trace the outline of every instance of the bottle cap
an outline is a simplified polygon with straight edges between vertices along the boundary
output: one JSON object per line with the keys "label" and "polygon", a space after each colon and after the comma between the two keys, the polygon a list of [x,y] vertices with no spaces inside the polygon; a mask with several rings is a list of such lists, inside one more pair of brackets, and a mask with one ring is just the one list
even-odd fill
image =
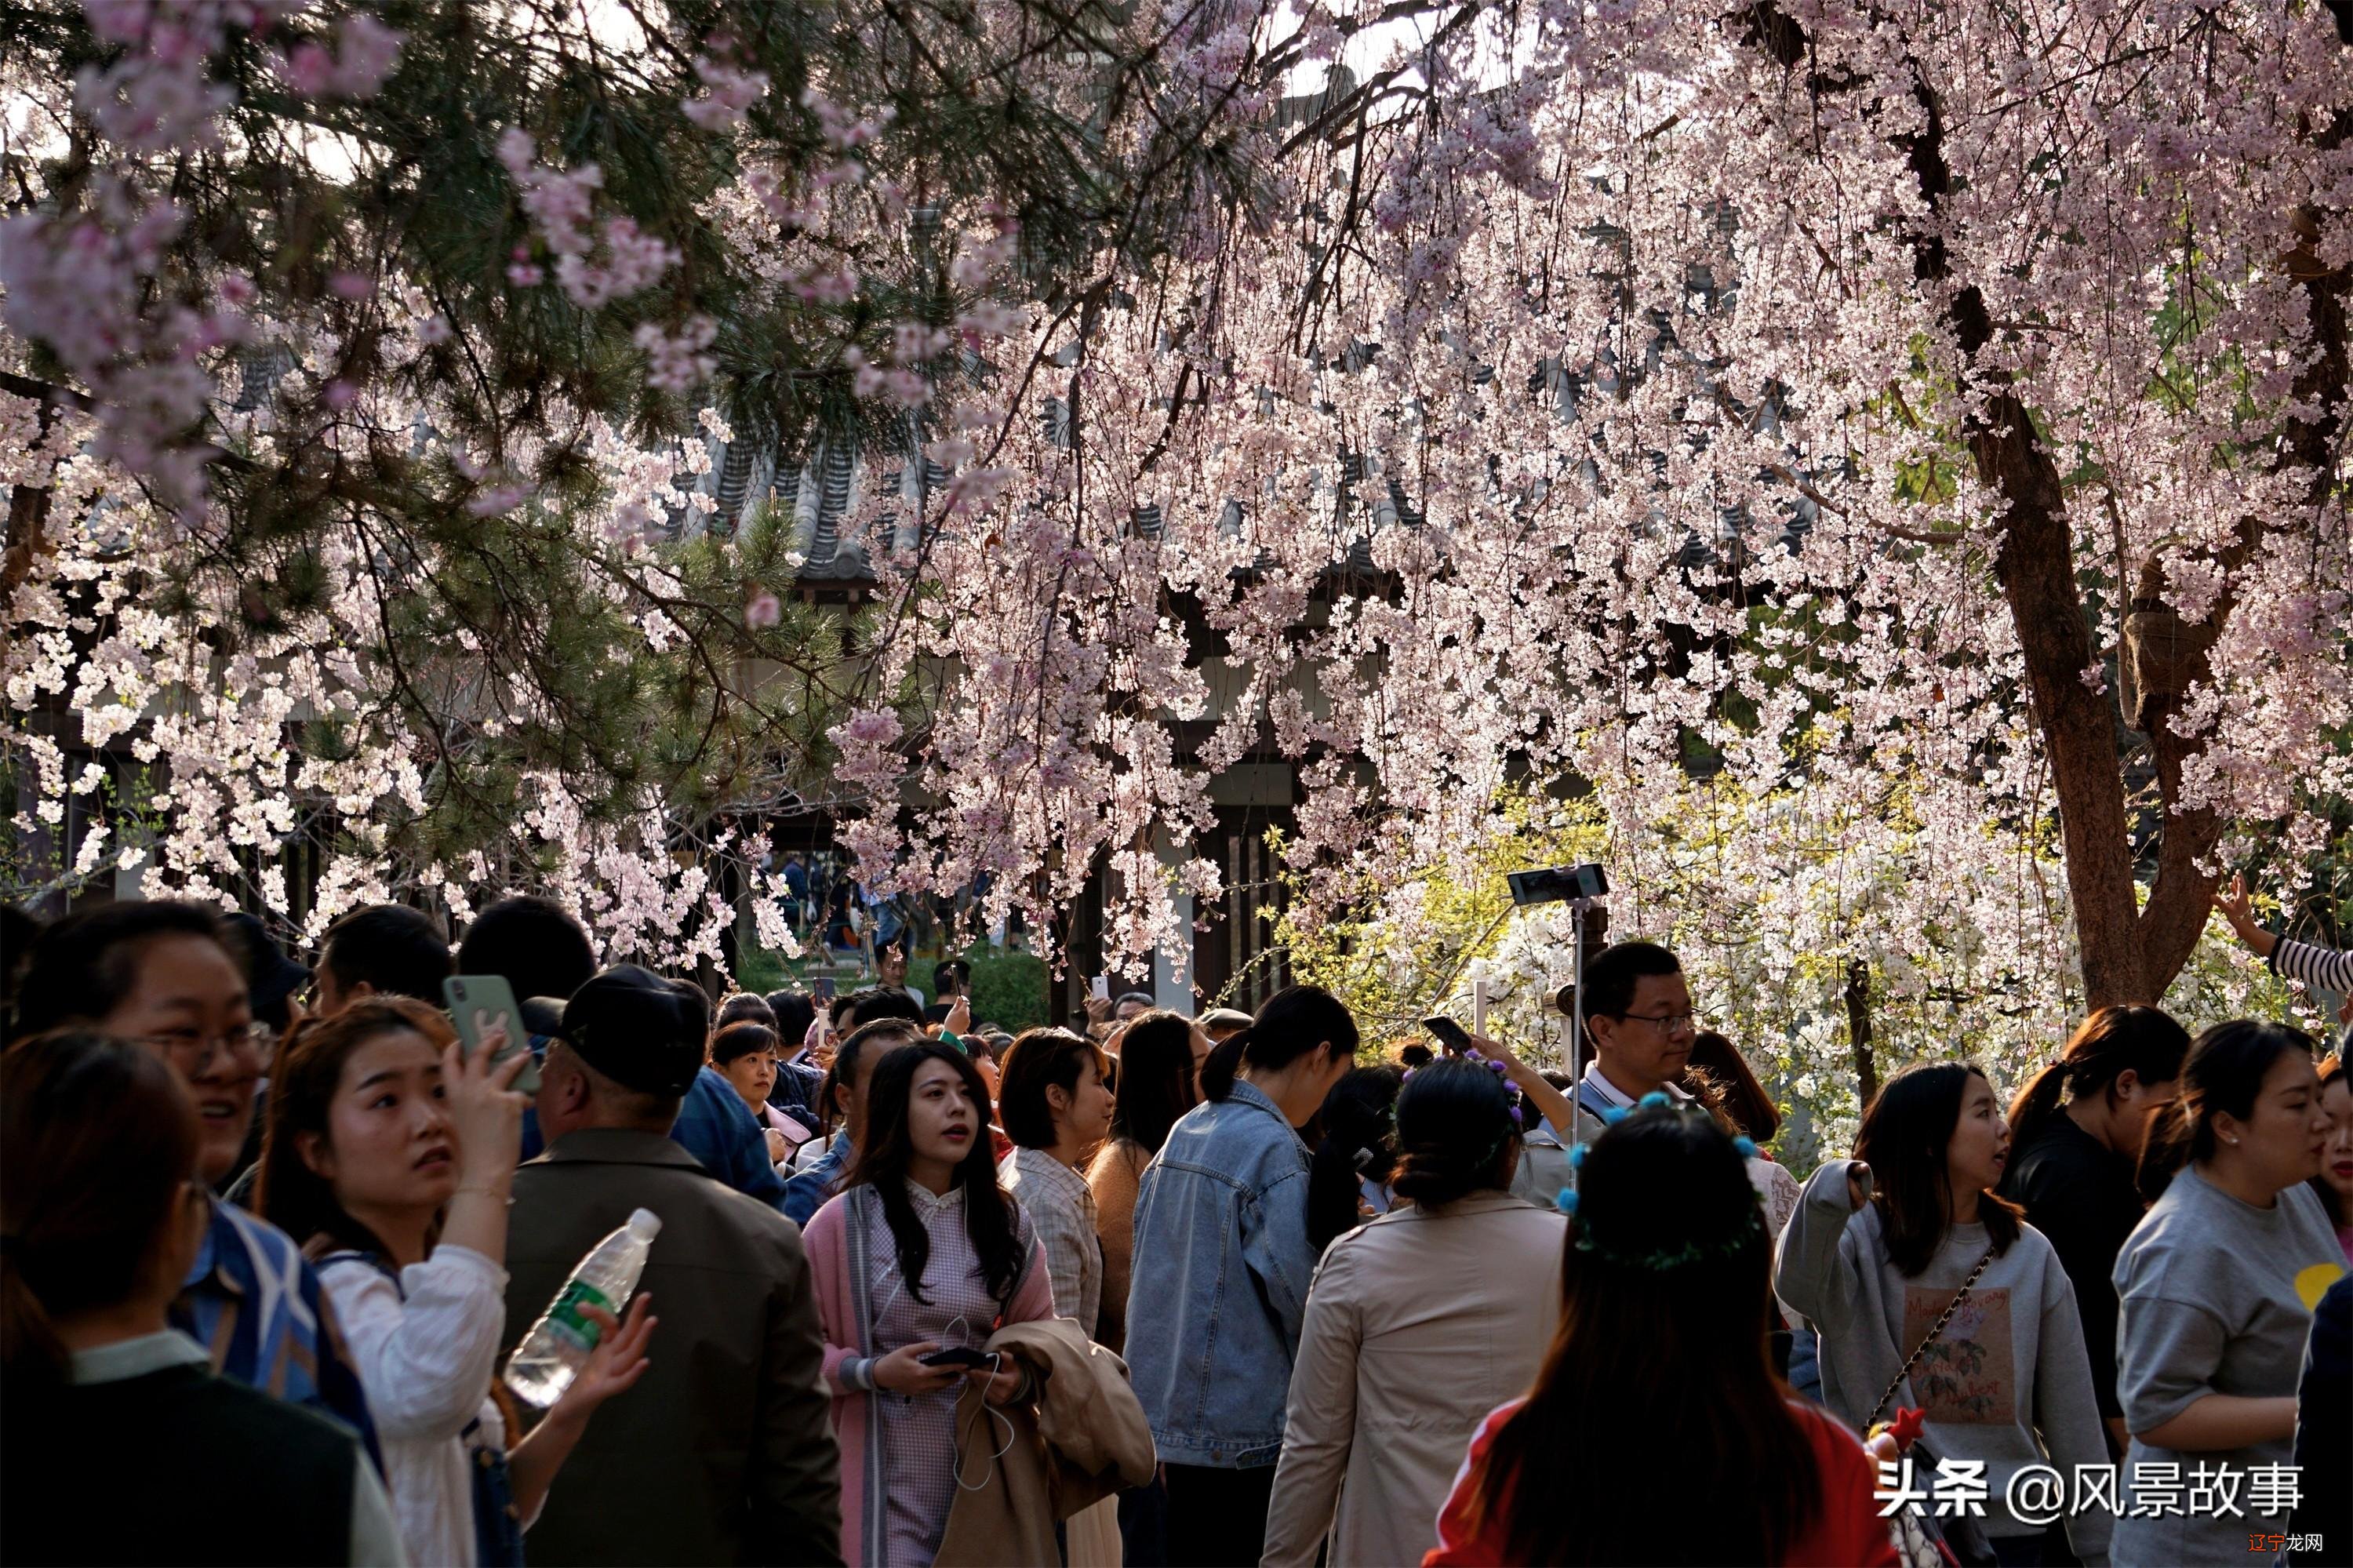
{"label": "bottle cap", "polygon": [[638,1208],[632,1213],[628,1223],[628,1229],[639,1240],[649,1242],[654,1239],[660,1230],[662,1222],[659,1216],[648,1209]]}

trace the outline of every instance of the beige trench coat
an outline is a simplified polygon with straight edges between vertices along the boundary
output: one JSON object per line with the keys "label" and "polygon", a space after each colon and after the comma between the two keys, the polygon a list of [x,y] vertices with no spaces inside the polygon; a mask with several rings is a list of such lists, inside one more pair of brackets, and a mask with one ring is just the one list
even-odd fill
{"label": "beige trench coat", "polygon": [[1557,1323],[1566,1217],[1500,1192],[1482,1192],[1440,1209],[1393,1211],[1332,1243],[1312,1285],[1293,1378],[1262,1563],[1271,1568],[1309,1568],[1328,1531],[1332,1568],[1417,1563],[1436,1542],[1436,1520],[1477,1425],[1497,1406],[1528,1391]]}

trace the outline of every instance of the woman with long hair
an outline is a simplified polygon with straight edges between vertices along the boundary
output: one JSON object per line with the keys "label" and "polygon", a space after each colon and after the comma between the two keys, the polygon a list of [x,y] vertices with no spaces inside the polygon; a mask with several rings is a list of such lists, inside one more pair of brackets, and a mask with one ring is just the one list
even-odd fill
{"label": "woman with long hair", "polygon": [[[1916,1064],[1891,1076],[1865,1113],[1853,1160],[1829,1160],[1807,1182],[1781,1245],[1775,1282],[1781,1301],[1817,1329],[1825,1404],[1859,1431],[1904,1406],[1923,1411],[1926,1436],[1939,1458],[1983,1463],[1989,1494],[1983,1528],[2003,1563],[2042,1562],[2044,1524],[2010,1514],[2006,1500],[2010,1476],[2028,1466],[2098,1467],[2109,1460],[2072,1287],[2052,1245],[1996,1192],[2009,1158],[2009,1133],[1989,1080],[1971,1063]],[[2088,1561],[2106,1552],[2112,1519],[2102,1510],[2070,1515],[2066,1531],[2075,1554]]]}
{"label": "woman with long hair", "polygon": [[2311,1181],[2335,1229],[2348,1266],[2353,1267],[2353,1079],[2348,1079],[2342,1054],[2331,1054],[2321,1063],[2317,1073],[2323,1107],[2330,1118],[2330,1129],[2321,1171]]}
{"label": "woman with long hair", "polygon": [[273,1082],[258,1197],[268,1217],[303,1241],[341,1321],[375,1418],[402,1536],[413,1563],[460,1565],[520,1563],[520,1533],[536,1518],[551,1483],[598,1405],[633,1384],[649,1363],[640,1354],[653,1325],[643,1293],[630,1305],[625,1324],[589,1308],[607,1331],[590,1360],[537,1427],[517,1440],[492,1389],[504,1319],[506,1220],[526,1097],[507,1087],[529,1058],[524,1051],[492,1064],[503,1033],[495,1029],[468,1054],[440,1012],[409,998],[373,997],[297,1030],[280,1054]]}
{"label": "woman with long hair", "polygon": [[1392,1200],[1387,1183],[1396,1161],[1392,1150],[1393,1109],[1402,1084],[1402,1069],[1390,1065],[1352,1067],[1329,1092],[1316,1119],[1316,1135],[1310,1165],[1308,1234],[1311,1245],[1319,1258],[1335,1238],[1389,1208]]}
{"label": "woman with long hair", "polygon": [[[1778,1107],[1737,1047],[1726,1036],[1713,1031],[1700,1031],[1694,1036],[1691,1054],[1681,1075],[1680,1086],[1736,1137],[1746,1137],[1754,1146],[1763,1146],[1777,1136],[1781,1119]],[[1767,1225],[1777,1236],[1796,1210],[1799,1190],[1797,1180],[1761,1148],[1747,1156],[1750,1179],[1765,1206]]]}
{"label": "woman with long hair", "polygon": [[215,1373],[205,1349],[170,1326],[168,1311],[206,1234],[210,1205],[201,1175],[199,1119],[179,1078],[156,1054],[95,1033],[64,1030],[16,1044],[0,1061],[0,1356],[7,1393],[0,1404],[0,1508],[11,1563],[386,1563],[404,1560],[388,1502],[369,1460],[348,1428]]}
{"label": "woman with long hair", "polygon": [[1316,1254],[1307,1228],[1308,1150],[1298,1132],[1352,1065],[1359,1033],[1345,1005],[1321,988],[1292,985],[1268,1000],[1247,1028],[1218,1044],[1198,1070],[1201,1101],[1179,1119],[1141,1180],[1136,1207],[1126,1342],[1131,1373],[1161,1457],[1168,1507],[1167,1560],[1216,1568],[1259,1562],[1284,1422],[1284,1404]]}
{"label": "woman with long hair", "polygon": [[[1116,1353],[1124,1351],[1134,1234],[1135,1204],[1142,1173],[1164,1144],[1172,1126],[1198,1102],[1197,1072],[1215,1044],[1203,1022],[1169,1010],[1153,1010],[1133,1018],[1121,1034],[1111,1130],[1087,1167],[1087,1181],[1094,1202],[1103,1264],[1097,1340]],[[1126,1562],[1149,1565],[1166,1562],[1166,1488],[1156,1474],[1150,1483],[1122,1493],[1118,1510]]]}
{"label": "woman with long hair", "polygon": [[1710,1563],[1894,1565],[1897,1554],[1873,1498],[1874,1468],[1853,1432],[1791,1393],[1768,1361],[1770,1241],[1741,1154],[1706,1115],[1679,1106],[1637,1109],[1588,1147],[1561,1266],[1559,1329],[1527,1395],[1497,1408],[1478,1429],[1423,1563]]}
{"label": "woman with long hair", "polygon": [[2118,1005],[2097,1009],[2073,1032],[2058,1059],[2042,1068],[2013,1098],[2010,1111],[2012,1154],[1999,1189],[2052,1245],[2073,1287],[2099,1409],[2117,1454],[2128,1439],[2116,1390],[2116,1304],[2111,1275],[2117,1254],[2145,1212],[2133,1178],[2152,1113],[2171,1102],[2190,1036],[2169,1014],[2152,1005]]}
{"label": "woman with long hair", "polygon": [[1124,1348],[1136,1193],[1143,1171],[1165,1142],[1171,1126],[1197,1103],[1196,1071],[1214,1044],[1200,1023],[1170,1010],[1155,1010],[1133,1019],[1123,1033],[1110,1133],[1087,1167],[1087,1182],[1094,1199],[1103,1255],[1103,1284],[1098,1340],[1116,1352]]}
{"label": "woman with long hair", "polygon": [[2287,1512],[2261,1511],[2249,1497],[2244,1515],[2158,1505],[2140,1517],[2137,1481],[2168,1464],[2186,1478],[2200,1464],[2236,1471],[2292,1462],[2298,1374],[2312,1308],[2346,1266],[2335,1234],[2309,1181],[2319,1171],[2330,1128],[2307,1035],[2274,1023],[2239,1020],[2209,1028],[2193,1042],[2180,1072],[2179,1097],[2151,1129],[2140,1164],[2140,1190],[2152,1207],[2121,1250],[2113,1274],[2121,1306],[2118,1391],[2132,1437],[2113,1561],[2126,1566],[2243,1561],[2245,1537],[2286,1529]]}
{"label": "woman with long hair", "polygon": [[1402,1202],[1333,1243],[1324,1254],[1308,1298],[1262,1562],[1311,1568],[1320,1549],[1333,1564],[1410,1563],[1430,1540],[1441,1505],[1473,1432],[1489,1413],[1529,1386],[1557,1322],[1564,1215],[1526,1204],[1507,1191],[1520,1152],[1519,1110],[1509,1086],[1480,1063],[1451,1058],[1414,1071],[1396,1097],[1393,1186]]}
{"label": "woman with long hair", "polygon": [[928,1565],[938,1550],[956,1491],[955,1411],[967,1382],[982,1384],[987,1404],[1002,1405],[1031,1394],[1018,1368],[925,1363],[943,1351],[979,1352],[997,1327],[1055,1315],[1045,1255],[1027,1218],[999,1186],[984,1082],[962,1052],[933,1041],[890,1050],[871,1069],[861,1141],[842,1190],[813,1215],[804,1232],[826,1342],[824,1367],[842,1454],[842,1556],[850,1564]]}
{"label": "woman with long hair", "polygon": [[1695,1033],[1682,1086],[1703,1102],[1712,1099],[1721,1119],[1732,1123],[1737,1136],[1746,1136],[1760,1145],[1773,1140],[1780,1127],[1779,1110],[1744,1055],[1726,1036],[1711,1029]]}

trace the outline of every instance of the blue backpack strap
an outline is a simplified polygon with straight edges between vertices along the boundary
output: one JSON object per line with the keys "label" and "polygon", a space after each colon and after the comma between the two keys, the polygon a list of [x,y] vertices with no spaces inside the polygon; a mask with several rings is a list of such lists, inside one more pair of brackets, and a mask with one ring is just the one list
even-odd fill
{"label": "blue backpack strap", "polygon": [[398,1270],[379,1254],[358,1249],[342,1249],[325,1253],[312,1260],[314,1268],[322,1272],[329,1266],[339,1263],[356,1263],[374,1268],[388,1279],[405,1304],[406,1296]]}

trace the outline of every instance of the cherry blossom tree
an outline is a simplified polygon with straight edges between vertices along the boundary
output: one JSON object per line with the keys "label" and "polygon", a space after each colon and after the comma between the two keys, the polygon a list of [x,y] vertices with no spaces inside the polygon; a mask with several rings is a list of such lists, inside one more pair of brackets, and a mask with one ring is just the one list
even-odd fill
{"label": "cherry blossom tree", "polygon": [[[123,722],[173,770],[163,823],[214,845],[264,842],[358,766],[339,816],[385,834],[333,863],[349,887],[396,874],[424,842],[452,899],[552,855],[632,941],[681,940],[680,908],[721,908],[672,850],[746,803],[824,800],[879,886],[990,889],[978,918],[1063,907],[1103,869],[1115,954],[1183,944],[1176,892],[1214,899],[1211,780],[1236,762],[1281,758],[1296,770],[1293,923],[1348,917],[1431,875],[1473,877],[1530,796],[1577,800],[1620,876],[1620,928],[1669,932],[1732,985],[1779,987],[1776,1027],[1829,1053],[1855,985],[1922,1039],[1968,1010],[2028,1042],[2091,1003],[2161,997],[2191,956],[2218,872],[2260,850],[2293,876],[2344,839],[2353,713],[2344,428],[2353,115],[2345,7],[2271,0],[1258,4],[1109,12],[949,7],[775,15],[625,6],[645,44],[613,51],[556,7],[386,9],[403,61],[367,96],[375,35],[306,11],[263,29],[229,20],[192,87],[101,94],[144,45],[113,6],[60,21],[11,81],[87,59],[100,84],[50,114],[70,148],[31,175],[41,224],[83,212],[137,320],[74,360],[61,246],[12,236],[8,304],[39,388],[10,413],[15,482],[96,541],[40,573],[12,566],[12,697],[21,710],[68,693],[83,731]],[[902,483],[865,487],[855,517],[879,578],[843,660],[839,620],[788,608],[774,532],[674,544],[645,524],[690,507],[677,443],[702,418],[791,444],[832,419],[899,453]],[[246,167],[350,144],[358,179],[312,175],[259,242],[216,221],[158,232],[139,196],[214,167],[176,124],[225,88]],[[277,671],[338,627],[411,615],[446,656],[405,679],[381,630],[353,644],[346,710],[399,716],[352,753],[284,736],[322,698]],[[186,378],[236,273],[298,365],[251,436]],[[359,597],[342,619],[296,620],[229,693],[247,626],[286,601],[234,543],[306,538],[332,498],[366,547],[320,556],[319,594]],[[148,711],[161,692],[227,692],[245,749],[206,754],[224,702],[175,730]],[[130,624],[182,664],[132,680],[89,643]],[[502,758],[482,813],[458,815],[451,755]],[[518,594],[512,559],[546,553],[587,586]],[[28,725],[17,746],[46,801],[75,789]],[[626,716],[600,749],[555,744],[588,712]],[[600,94],[617,80],[659,134],[628,136]],[[180,152],[116,174],[152,120]],[[542,621],[570,639],[560,660],[513,642]],[[195,846],[156,863],[165,886],[199,874]]]}
{"label": "cherry blossom tree", "polygon": [[[1599,806],[1622,931],[1669,936],[1780,1065],[1853,1080],[1859,1021],[1875,1021],[1881,1057],[1968,1047],[2022,1062],[2099,1002],[2164,998],[2185,970],[2221,869],[2258,856],[2288,885],[2345,855],[2348,769],[2345,291],[2353,251],[2346,19],[2324,5],[1667,5],[1422,9],[1415,43],[1327,90],[1266,104],[1252,127],[1278,189],[1040,327],[1054,414],[993,457],[1025,476],[1027,513],[938,541],[909,578],[940,583],[925,641],[904,655],[954,673],[930,705],[955,726],[880,751],[935,809],[874,819],[872,845],[935,886],[992,870],[1009,901],[1040,865],[1056,900],[1109,864],[1113,943],[1131,951],[1176,937],[1166,892],[1214,893],[1207,779],[1245,757],[1291,758],[1300,781],[1289,937],[1341,919],[1409,990],[1426,982],[1418,889],[1479,881],[1528,780]],[[1234,21],[1208,69],[1328,59],[1338,16],[1268,12]],[[2173,997],[2194,1018],[2245,1002],[2249,984],[2201,964]]]}
{"label": "cherry blossom tree", "polygon": [[[95,0],[5,8],[8,203],[0,248],[9,357],[0,388],[11,503],[0,593],[7,607],[8,766],[18,795],[10,893],[33,897],[140,867],[147,889],[242,900],[315,929],[350,902],[423,892],[463,916],[479,893],[545,883],[587,913],[616,951],[708,958],[748,892],[766,938],[789,942],[744,824],[765,813],[822,810],[839,793],[827,727],[879,687],[855,647],[876,616],[793,600],[788,519],[720,515],[710,454],[742,435],[861,440],[902,451],[1009,418],[976,375],[1027,299],[1018,275],[1150,245],[1168,197],[1145,175],[1181,143],[1187,181],[1215,180],[1223,152],[1200,118],[1149,108],[1111,157],[1101,128],[1128,119],[1154,33],[1098,5],[475,4],[311,5],[305,0]],[[944,477],[946,500],[977,499],[995,480],[978,468]]]}

